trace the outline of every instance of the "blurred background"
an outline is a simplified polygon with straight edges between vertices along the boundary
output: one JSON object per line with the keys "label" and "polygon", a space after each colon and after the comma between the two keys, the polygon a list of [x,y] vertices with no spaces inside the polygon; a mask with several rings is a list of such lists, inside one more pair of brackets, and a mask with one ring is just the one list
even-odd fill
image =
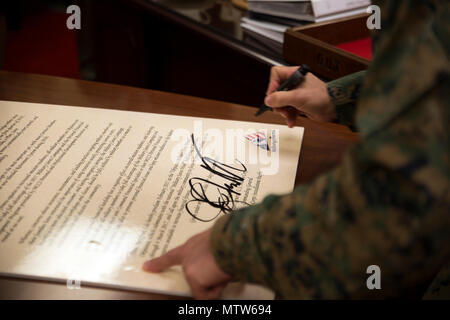
{"label": "blurred background", "polygon": [[1,30],[2,65],[4,70],[20,72],[34,73],[51,75],[74,78],[80,78],[79,62],[77,48],[77,35],[64,27],[67,19],[66,10],[71,1],[59,0],[29,1],[15,0],[13,1],[2,1],[0,5],[1,19]]}
{"label": "blurred background", "polygon": [[[259,105],[263,96],[269,71],[274,59],[282,60],[281,56],[268,58],[244,43],[240,23],[245,10],[229,1],[185,0],[179,1],[119,0],[9,0],[2,0],[0,4],[0,68],[7,71],[33,73],[105,82],[154,89],[251,105]],[[66,20],[70,15],[66,13],[67,6],[77,4],[81,9],[81,30],[69,30],[66,26]]]}
{"label": "blurred background", "polygon": [[[293,43],[292,50],[286,51],[286,30],[294,26],[308,27],[313,22],[327,21],[365,11],[365,1],[355,2],[356,11],[339,7],[337,0],[328,0],[330,10],[324,15],[318,15],[310,1],[210,0],[0,0],[0,69],[7,71],[30,73],[104,82],[172,92],[254,106],[259,106],[263,100],[271,67],[275,65],[288,65],[286,53],[291,53],[290,63],[298,64],[309,58],[314,61],[310,66],[315,71],[338,71],[342,74],[354,72],[355,68],[346,69],[340,59],[335,61],[335,46],[348,40],[347,35],[358,30],[352,23],[344,25],[340,36],[333,36],[334,25],[322,32],[314,32],[327,37],[332,43],[321,46],[331,52],[331,59],[313,55],[314,50],[303,48],[304,42]],[[78,5],[81,11],[81,30],[69,30],[65,24],[71,14],[65,13],[70,5]],[[370,42],[366,35],[362,35],[363,39],[351,43],[350,50],[354,47],[364,53],[359,56],[370,59]],[[351,60],[358,60],[357,70],[367,67],[368,62],[352,56]],[[331,70],[336,66],[343,70]],[[313,65],[317,59],[319,65]]]}

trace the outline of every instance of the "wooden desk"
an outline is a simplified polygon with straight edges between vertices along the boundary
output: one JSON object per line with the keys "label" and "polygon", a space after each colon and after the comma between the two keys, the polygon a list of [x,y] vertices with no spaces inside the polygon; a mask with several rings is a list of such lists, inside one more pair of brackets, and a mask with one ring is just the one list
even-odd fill
{"label": "wooden desk", "polygon": [[[37,75],[14,73],[0,71],[0,100],[5,100],[116,109],[213,118],[282,124],[284,120],[272,113],[267,113],[258,118],[254,118],[255,108],[247,107],[229,103],[143,89],[93,82]],[[320,173],[330,169],[337,164],[346,148],[351,144],[357,141],[358,136],[345,127],[334,124],[320,124],[305,118],[299,118],[297,125],[305,127],[305,134],[299,163],[300,167],[296,179],[296,184],[307,183]],[[79,290],[68,290],[65,285],[31,280],[21,280],[4,277],[0,277],[0,299],[169,299],[174,297],[148,293],[135,292],[98,288],[92,288],[84,287]]]}

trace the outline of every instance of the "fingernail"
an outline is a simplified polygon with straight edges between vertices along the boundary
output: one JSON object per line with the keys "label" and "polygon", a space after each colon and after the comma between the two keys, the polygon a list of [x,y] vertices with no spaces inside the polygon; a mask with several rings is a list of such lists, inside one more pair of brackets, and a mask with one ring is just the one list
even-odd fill
{"label": "fingernail", "polygon": [[271,104],[272,100],[272,96],[270,95],[266,97],[265,100],[265,104],[269,106]]}

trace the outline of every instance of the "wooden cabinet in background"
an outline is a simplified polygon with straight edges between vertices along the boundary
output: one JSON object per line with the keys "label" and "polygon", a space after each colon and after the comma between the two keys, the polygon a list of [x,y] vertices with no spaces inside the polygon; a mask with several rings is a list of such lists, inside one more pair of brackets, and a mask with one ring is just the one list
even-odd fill
{"label": "wooden cabinet in background", "polygon": [[336,45],[370,37],[370,32],[366,25],[367,17],[366,13],[357,16],[299,27],[295,27],[287,30],[285,34],[284,43],[284,59],[290,63],[298,65],[303,64],[307,64],[315,74],[330,80],[363,70],[368,68],[370,61],[336,47]]}

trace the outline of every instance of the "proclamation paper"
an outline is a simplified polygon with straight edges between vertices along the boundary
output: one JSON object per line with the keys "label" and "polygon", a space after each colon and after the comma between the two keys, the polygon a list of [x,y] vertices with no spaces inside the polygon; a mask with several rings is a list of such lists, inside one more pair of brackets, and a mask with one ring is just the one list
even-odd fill
{"label": "proclamation paper", "polygon": [[[0,273],[5,275],[63,282],[72,287],[95,285],[189,296],[190,291],[179,265],[159,274],[151,274],[141,270],[143,262],[183,243],[192,236],[212,226],[216,219],[238,208],[257,203],[269,194],[284,194],[292,191],[294,184],[304,129],[267,124],[78,107],[0,101]],[[270,290],[254,285],[232,284],[226,289],[225,298],[270,299],[274,296]]]}

